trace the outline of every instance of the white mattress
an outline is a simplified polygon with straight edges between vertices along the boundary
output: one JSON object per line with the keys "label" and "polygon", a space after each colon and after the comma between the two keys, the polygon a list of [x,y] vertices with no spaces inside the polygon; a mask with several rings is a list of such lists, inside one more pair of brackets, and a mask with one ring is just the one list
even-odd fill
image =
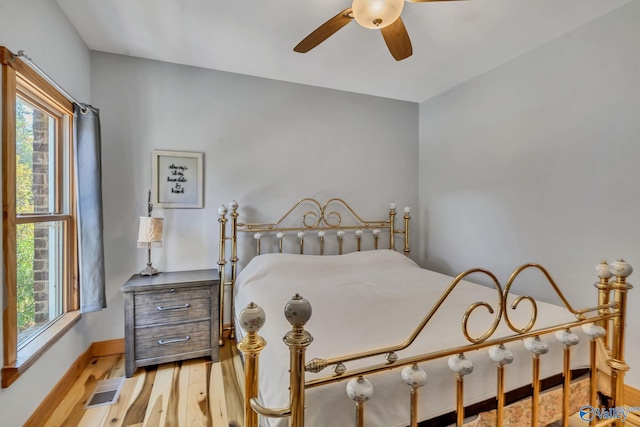
{"label": "white mattress", "polygon": [[[268,254],[255,257],[236,278],[235,317],[252,300],[265,310],[267,318],[265,327],[259,332],[269,343],[260,356],[259,392],[262,403],[269,407],[283,407],[288,405],[288,349],[281,339],[291,327],[283,315],[283,307],[296,291],[309,300],[313,308],[313,315],[306,327],[315,340],[307,349],[307,361],[313,358],[329,358],[397,344],[404,342],[451,281],[451,277],[423,269],[402,254],[387,249],[332,256]],[[462,316],[469,305],[478,301],[486,301],[497,309],[498,298],[496,289],[461,281],[413,345],[398,354],[399,358],[467,344],[461,329]],[[375,394],[366,405],[365,420],[367,426],[392,427],[406,426],[409,422],[409,389],[401,379],[399,369],[366,377],[373,383]],[[346,395],[344,382],[306,390],[306,425],[313,427],[350,427],[354,425],[355,405]],[[420,389],[420,419],[427,419],[455,410],[455,374],[448,368],[446,358],[422,364],[428,375],[427,385]],[[465,406],[495,396],[496,370],[485,349],[465,354],[474,363],[474,372],[465,378]],[[531,356],[519,340],[507,346],[515,353],[515,361],[507,367],[507,391],[531,383]],[[535,329],[572,321],[574,317],[563,308],[538,301],[538,320]],[[562,372],[562,347],[553,336],[547,336],[545,340],[551,347],[549,354],[542,356],[541,373],[543,378]],[[576,327],[581,343],[572,350],[572,368],[588,366],[587,337]],[[471,315],[472,334],[479,337],[488,327],[493,318],[481,306]],[[510,310],[510,319],[517,325],[524,326],[531,316],[527,301],[516,311]],[[375,359],[348,363],[347,369],[384,362],[381,356]],[[288,419],[260,419],[261,425],[288,426]],[[513,335],[503,321],[494,337]],[[333,374],[330,367],[319,374],[307,373],[307,379]],[[238,340],[245,333],[238,327]]]}

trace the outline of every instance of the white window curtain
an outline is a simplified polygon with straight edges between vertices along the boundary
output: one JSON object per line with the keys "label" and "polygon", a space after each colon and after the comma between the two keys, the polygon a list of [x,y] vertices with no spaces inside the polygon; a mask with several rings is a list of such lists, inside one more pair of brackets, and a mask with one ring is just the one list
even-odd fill
{"label": "white window curtain", "polygon": [[106,307],[104,263],[101,173],[101,144],[99,110],[88,105],[81,105],[74,104],[75,114],[75,155],[76,189],[78,216],[78,241],[79,265],[80,309],[82,313],[99,311]]}

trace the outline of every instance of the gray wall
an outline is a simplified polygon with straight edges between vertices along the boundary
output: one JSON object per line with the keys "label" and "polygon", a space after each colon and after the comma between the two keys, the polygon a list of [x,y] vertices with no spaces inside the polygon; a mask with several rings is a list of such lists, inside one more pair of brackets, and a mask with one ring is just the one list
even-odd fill
{"label": "gray wall", "polygon": [[[640,271],[640,167],[640,48],[640,2],[636,1],[550,42],[420,105],[420,257],[423,265],[452,275],[476,265],[492,269],[504,282],[513,268],[525,262],[538,262],[547,267],[576,306],[595,306],[593,266],[604,257],[610,261],[622,256]],[[628,320],[627,360],[631,366],[627,383],[640,387],[640,289],[633,289],[629,295],[631,311]],[[529,293],[549,300],[553,298],[548,286],[537,288],[528,280]]]}
{"label": "gray wall", "polygon": [[[15,53],[19,50],[25,50],[29,56],[57,82],[70,93],[83,102],[90,102],[90,52],[54,1],[50,0],[34,0],[26,1],[0,0],[0,45],[5,46]],[[17,426],[23,424],[60,378],[77,358],[93,341],[91,336],[77,333],[80,326],[76,326],[42,356],[40,360],[7,389],[0,389],[0,412],[3,426]],[[3,295],[0,291],[0,307],[3,307]],[[0,332],[2,329],[2,320],[0,316]],[[5,273],[0,269],[3,278]],[[2,345],[0,340],[0,355]]]}

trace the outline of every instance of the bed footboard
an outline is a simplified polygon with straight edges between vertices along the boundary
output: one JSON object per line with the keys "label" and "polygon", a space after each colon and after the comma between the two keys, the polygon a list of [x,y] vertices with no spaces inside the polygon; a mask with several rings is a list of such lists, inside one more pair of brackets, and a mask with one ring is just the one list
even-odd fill
{"label": "bed footboard", "polygon": [[[341,381],[347,381],[347,394],[356,404],[355,424],[359,427],[364,425],[365,403],[373,397],[374,391],[366,376],[379,372],[401,368],[401,378],[409,386],[410,403],[406,424],[418,426],[419,415],[418,400],[419,389],[427,383],[427,375],[422,366],[436,359],[446,359],[456,385],[457,426],[463,426],[465,416],[464,395],[465,377],[473,372],[473,364],[464,354],[477,350],[486,350],[497,371],[496,404],[496,426],[504,426],[505,391],[504,382],[507,367],[513,360],[513,353],[504,345],[521,340],[532,357],[531,426],[538,426],[538,403],[541,395],[540,360],[550,349],[541,337],[551,336],[563,345],[563,372],[562,401],[559,419],[563,426],[569,426],[570,407],[571,351],[580,339],[571,329],[580,327],[589,339],[590,358],[589,401],[584,407],[598,408],[597,389],[598,364],[604,362],[611,369],[610,400],[604,404],[621,414],[624,401],[624,376],[629,367],[626,363],[624,353],[627,294],[632,287],[626,280],[633,270],[621,259],[609,265],[603,262],[596,267],[598,278],[598,306],[577,310],[572,307],[546,270],[537,264],[527,264],[515,270],[503,288],[493,274],[485,270],[473,269],[458,275],[407,340],[398,345],[330,359],[305,360],[306,348],[313,342],[313,337],[304,327],[311,316],[311,304],[297,293],[285,306],[285,316],[293,328],[283,338],[290,351],[290,370],[289,405],[284,408],[266,408],[258,402],[258,368],[259,354],[266,344],[258,334],[265,321],[265,312],[253,302],[241,312],[239,324],[247,333],[238,346],[245,356],[245,427],[258,427],[258,415],[269,417],[290,417],[290,427],[304,427],[305,390]],[[407,348],[426,326],[447,297],[463,278],[474,272],[482,272],[493,279],[499,298],[499,306],[495,312],[487,302],[477,302],[468,307],[463,316],[463,332],[469,344],[398,359],[396,352]],[[567,310],[576,317],[574,321],[536,329],[536,302],[529,296],[520,296],[508,305],[507,300],[511,286],[518,275],[526,269],[538,269],[543,273]],[[466,330],[470,314],[480,306],[495,314],[494,324],[481,336],[473,336]],[[507,306],[514,309],[525,299],[533,306],[530,322],[522,328],[510,322]],[[347,369],[347,364],[353,361],[384,356],[385,361],[362,368]],[[320,372],[329,366],[334,366],[334,374],[305,382],[305,372]],[[493,335],[501,321],[506,323],[514,334],[497,338]],[[621,427],[624,421],[622,417],[611,419],[610,425]],[[605,361],[598,360],[598,345],[605,348]],[[589,421],[593,427],[599,420],[594,416]]]}

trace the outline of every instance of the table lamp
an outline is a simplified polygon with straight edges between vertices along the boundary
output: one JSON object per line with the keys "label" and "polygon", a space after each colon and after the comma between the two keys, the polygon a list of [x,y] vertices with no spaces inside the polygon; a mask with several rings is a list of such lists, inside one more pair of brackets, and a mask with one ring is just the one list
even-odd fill
{"label": "table lamp", "polygon": [[162,247],[163,222],[163,218],[152,217],[151,215],[153,207],[151,200],[151,191],[149,191],[148,206],[148,211],[147,216],[141,216],[139,219],[139,226],[137,244],[137,248],[146,248],[148,251],[148,258],[146,267],[140,272],[140,276],[151,276],[157,274],[158,270],[153,267],[151,260],[151,247]]}

